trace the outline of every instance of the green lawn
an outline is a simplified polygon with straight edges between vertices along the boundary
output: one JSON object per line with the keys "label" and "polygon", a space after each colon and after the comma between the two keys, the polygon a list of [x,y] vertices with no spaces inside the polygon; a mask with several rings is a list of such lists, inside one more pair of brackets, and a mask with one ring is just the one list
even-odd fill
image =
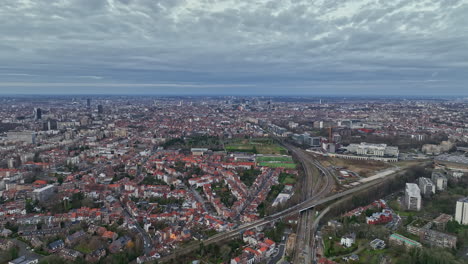
{"label": "green lawn", "polygon": [[225,144],[225,149],[229,152],[248,152],[258,154],[286,154],[287,150],[280,146],[272,140],[267,138],[268,139],[235,139],[230,141]]}
{"label": "green lawn", "polygon": [[356,243],[352,246],[350,248],[346,248],[340,245],[339,242],[339,238],[334,238],[331,240],[325,237],[324,242],[325,247],[324,252],[326,257],[340,256],[343,255],[349,254],[357,250],[358,249],[358,245]]}
{"label": "green lawn", "polygon": [[268,156],[260,156],[255,159],[259,162],[260,162],[278,161],[279,162],[293,162],[293,161],[292,157],[288,156],[280,156],[276,157]]}
{"label": "green lawn", "polygon": [[261,166],[273,168],[281,168],[294,169],[296,168],[296,164],[292,163],[276,163],[266,162],[262,162],[258,164]]}
{"label": "green lawn", "polygon": [[94,250],[90,248],[87,244],[81,243],[75,247],[75,250],[79,251],[84,254],[88,254],[92,252]]}
{"label": "green lawn", "polygon": [[295,184],[296,182],[296,176],[292,174],[282,173],[281,173],[278,180],[282,184]]}

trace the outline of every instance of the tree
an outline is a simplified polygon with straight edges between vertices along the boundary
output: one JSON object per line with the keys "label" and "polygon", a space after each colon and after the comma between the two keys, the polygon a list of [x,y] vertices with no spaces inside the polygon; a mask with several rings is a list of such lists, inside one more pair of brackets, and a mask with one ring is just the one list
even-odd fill
{"label": "tree", "polygon": [[11,257],[11,259],[15,259],[19,257],[19,250],[17,246],[13,246],[9,251],[9,253]]}
{"label": "tree", "polygon": [[25,204],[25,208],[27,213],[33,213],[34,211],[34,207],[35,207],[33,202],[31,201],[33,200],[27,199]]}

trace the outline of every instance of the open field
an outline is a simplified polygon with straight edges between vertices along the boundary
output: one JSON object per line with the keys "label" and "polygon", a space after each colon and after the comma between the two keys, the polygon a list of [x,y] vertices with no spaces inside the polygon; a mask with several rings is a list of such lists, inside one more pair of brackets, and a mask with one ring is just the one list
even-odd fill
{"label": "open field", "polygon": [[279,182],[282,184],[295,184],[296,182],[296,176],[291,174],[283,173],[281,173],[279,177]]}
{"label": "open field", "polygon": [[90,246],[84,243],[81,243],[74,248],[74,249],[78,251],[79,251],[84,254],[88,254],[92,252],[93,250]]}
{"label": "open field", "polygon": [[296,164],[294,163],[282,163],[264,162],[260,162],[259,165],[261,166],[273,168],[281,168],[294,169],[296,168]]}
{"label": "open field", "polygon": [[358,174],[363,177],[367,177],[372,175],[376,172],[384,169],[392,167],[392,164],[387,163],[378,161],[368,161],[352,160],[336,158],[318,156],[317,158],[325,167],[331,166],[338,167],[352,171]]}
{"label": "open field", "polygon": [[263,162],[274,161],[293,162],[293,161],[292,157],[288,156],[280,156],[276,157],[266,156],[260,156],[255,159],[259,162]]}
{"label": "open field", "polygon": [[233,152],[247,152],[259,154],[286,154],[287,150],[277,144],[273,140],[266,138],[260,138],[258,139],[235,139],[230,141],[225,144],[226,151]]}
{"label": "open field", "polygon": [[291,156],[258,156],[260,157],[256,157],[256,162],[257,160],[258,165],[267,167],[276,168],[283,168],[292,169],[296,168],[296,165],[293,160]]}

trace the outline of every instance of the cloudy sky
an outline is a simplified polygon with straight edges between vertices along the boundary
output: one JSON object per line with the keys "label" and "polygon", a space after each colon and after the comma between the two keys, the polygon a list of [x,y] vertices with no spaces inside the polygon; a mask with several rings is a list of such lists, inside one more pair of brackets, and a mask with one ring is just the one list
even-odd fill
{"label": "cloudy sky", "polygon": [[238,94],[375,95],[468,95],[468,0],[216,0],[1,0],[0,9],[0,93],[144,93],[167,94]]}

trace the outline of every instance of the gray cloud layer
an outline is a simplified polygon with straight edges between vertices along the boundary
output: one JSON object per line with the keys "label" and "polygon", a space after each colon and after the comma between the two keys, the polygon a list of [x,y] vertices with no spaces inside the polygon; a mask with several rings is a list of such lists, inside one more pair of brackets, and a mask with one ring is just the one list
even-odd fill
{"label": "gray cloud layer", "polygon": [[468,0],[321,0],[315,1],[293,0],[38,0],[2,0],[0,11],[0,91],[13,86],[18,92],[23,87],[43,87],[45,92],[48,86],[85,83],[89,86],[133,86],[152,85],[160,90],[163,83],[181,88],[179,92],[198,92],[206,84],[210,90],[217,86],[220,93],[231,91],[238,84],[238,91],[251,92],[323,94],[324,89],[329,93],[418,94],[468,94]]}

